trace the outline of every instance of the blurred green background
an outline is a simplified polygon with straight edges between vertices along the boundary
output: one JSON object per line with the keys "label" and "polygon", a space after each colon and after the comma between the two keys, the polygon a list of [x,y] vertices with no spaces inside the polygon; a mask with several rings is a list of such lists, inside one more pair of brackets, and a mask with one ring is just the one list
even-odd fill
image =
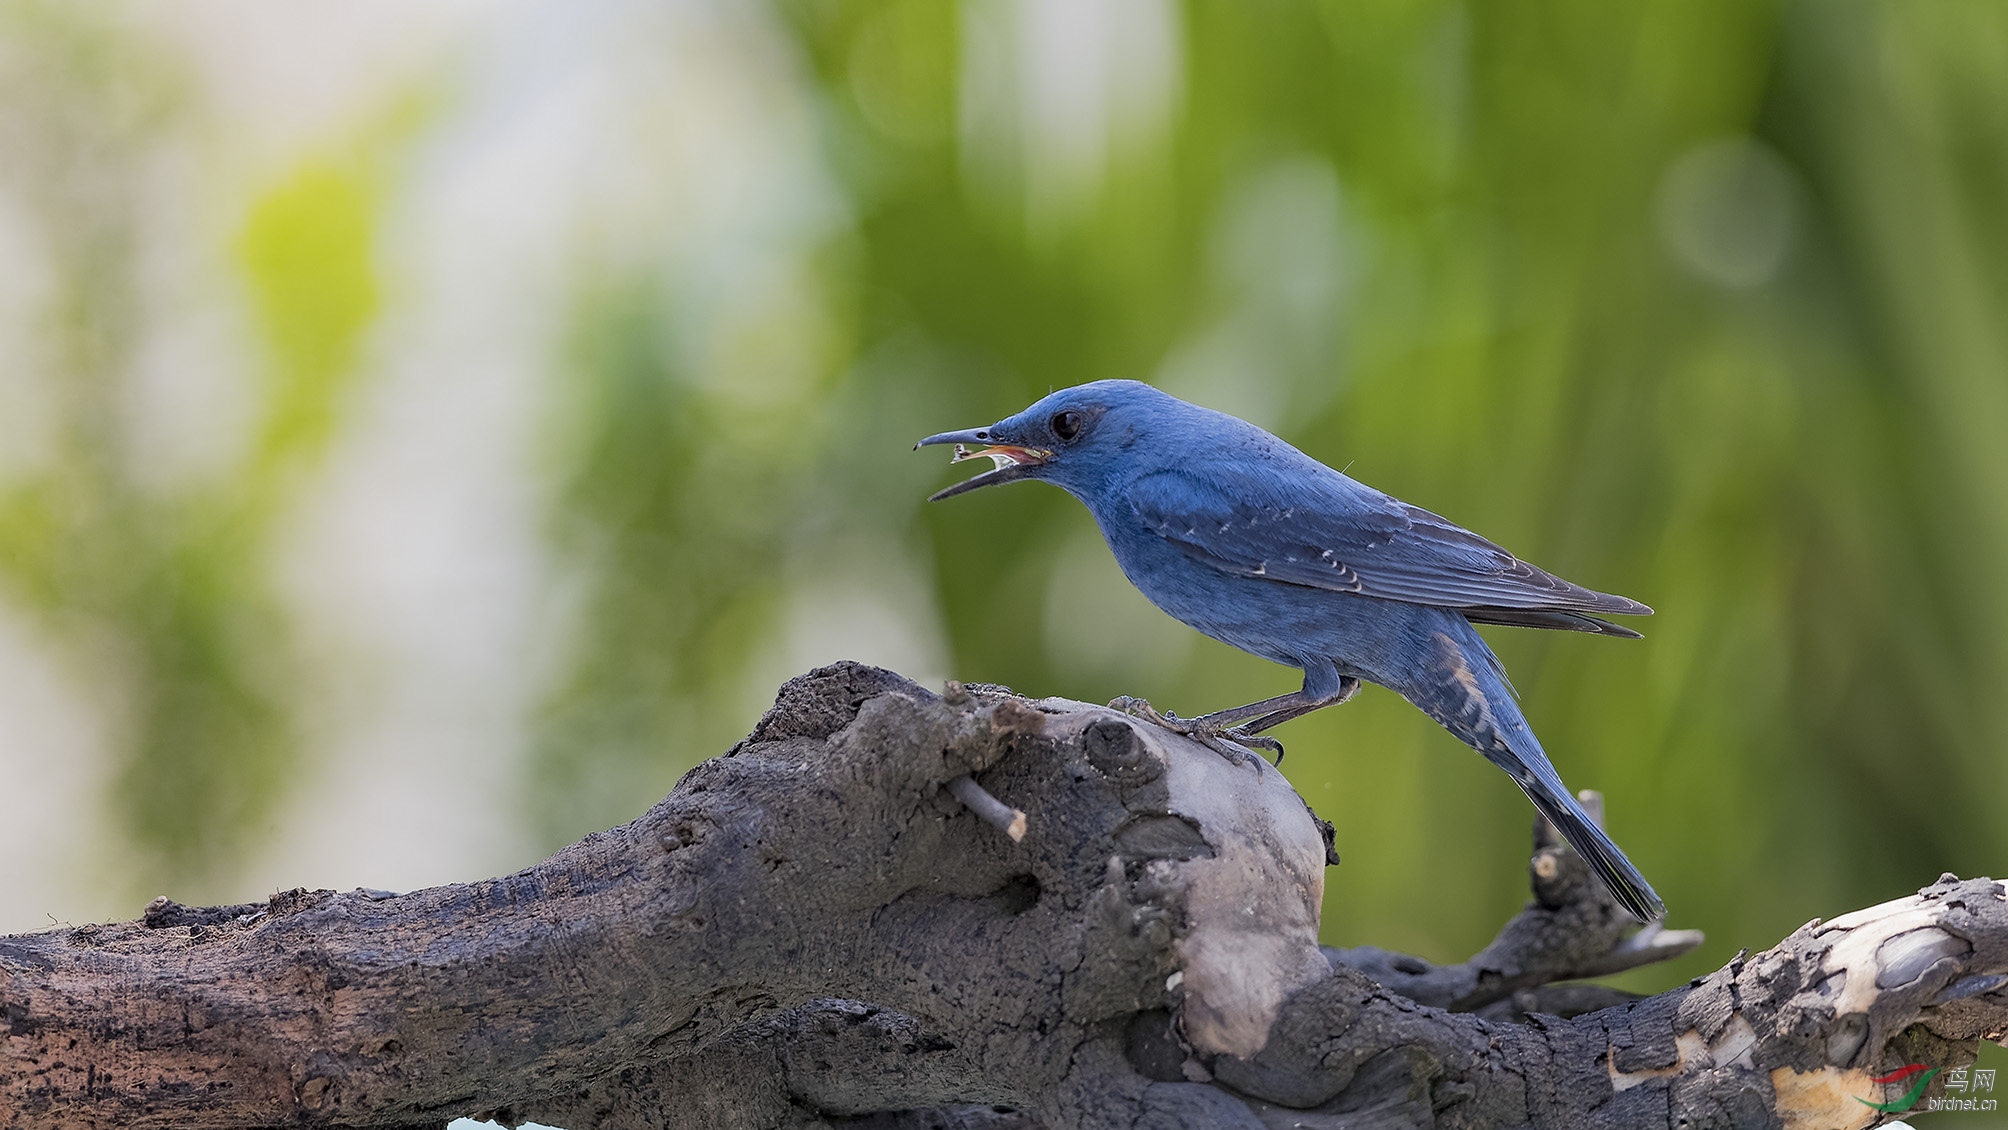
{"label": "blurred green background", "polygon": [[[401,887],[504,871],[640,810],[748,728],[782,677],[841,656],[1089,701],[1133,693],[1188,714],[1294,689],[1293,673],[1199,638],[1130,592],[1077,503],[1036,485],[924,505],[953,476],[916,437],[994,421],[1059,385],[1128,376],[1249,418],[1360,479],[1472,527],[1559,575],[1655,605],[1644,643],[1488,629],[1567,781],[1606,792],[1614,834],[1706,948],[1630,984],[1659,988],[1837,912],[1904,894],[1946,872],[2001,874],[2008,851],[2001,707],[2008,677],[2008,6],[1835,0],[1585,3],[807,0],[568,4],[118,5],[0,0],[0,760],[9,787],[0,926],[132,916],[146,896],[238,900],[290,885]],[[1288,776],[1339,830],[1325,935],[1460,959],[1522,901],[1530,810],[1508,781],[1388,692],[1286,726]]]}

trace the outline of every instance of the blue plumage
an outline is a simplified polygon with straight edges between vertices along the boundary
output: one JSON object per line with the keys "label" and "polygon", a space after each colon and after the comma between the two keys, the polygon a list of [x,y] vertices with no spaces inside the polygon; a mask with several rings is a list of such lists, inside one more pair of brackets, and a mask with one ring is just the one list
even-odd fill
{"label": "blue plumage", "polygon": [[1395,690],[1506,772],[1602,878],[1620,904],[1643,921],[1664,915],[1659,897],[1565,787],[1520,712],[1500,663],[1471,625],[1477,622],[1637,636],[1601,616],[1650,614],[1645,604],[1564,582],[1442,518],[1349,479],[1253,424],[1182,401],[1138,381],[1101,381],[1057,392],[990,427],[927,437],[921,444],[977,444],[998,467],[934,495],[936,500],[995,483],[1038,478],[1063,488],[1087,505],[1127,578],[1159,608],[1215,639],[1305,672],[1301,691],[1177,724],[1253,744],[1273,725],[1349,698],[1363,679]]}

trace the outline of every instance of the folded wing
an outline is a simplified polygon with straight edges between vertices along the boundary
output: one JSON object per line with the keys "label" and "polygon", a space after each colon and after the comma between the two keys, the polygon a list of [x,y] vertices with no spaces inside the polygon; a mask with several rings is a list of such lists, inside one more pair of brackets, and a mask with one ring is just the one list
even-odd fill
{"label": "folded wing", "polygon": [[1272,466],[1207,463],[1185,470],[1154,473],[1135,482],[1128,491],[1139,522],[1193,558],[1227,573],[1396,601],[1457,609],[1474,621],[1635,637],[1636,633],[1591,614],[1649,615],[1652,610],[1640,602],[1574,585],[1518,559],[1499,546],[1432,513],[1385,495],[1321,465],[1290,473]]}

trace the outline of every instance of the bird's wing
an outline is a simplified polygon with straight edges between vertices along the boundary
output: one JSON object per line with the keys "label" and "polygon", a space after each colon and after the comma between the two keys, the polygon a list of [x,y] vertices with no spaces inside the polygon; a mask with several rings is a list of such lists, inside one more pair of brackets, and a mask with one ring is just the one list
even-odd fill
{"label": "bird's wing", "polygon": [[1428,511],[1409,505],[1318,465],[1314,474],[1283,474],[1281,469],[1220,462],[1146,475],[1130,485],[1129,496],[1141,524],[1197,560],[1228,573],[1403,602],[1467,610],[1484,620],[1486,611],[1500,612],[1499,622],[1630,635],[1629,631],[1586,616],[1524,615],[1530,613],[1650,615],[1651,609],[1637,601],[1576,586],[1518,559],[1504,549]]}

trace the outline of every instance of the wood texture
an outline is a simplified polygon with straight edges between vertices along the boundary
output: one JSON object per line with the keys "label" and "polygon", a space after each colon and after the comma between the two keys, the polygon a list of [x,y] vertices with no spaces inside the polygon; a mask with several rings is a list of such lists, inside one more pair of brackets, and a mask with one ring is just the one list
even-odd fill
{"label": "wood texture", "polygon": [[[586,1130],[621,1127],[1450,1127],[1871,1126],[1884,1093],[1869,1078],[1904,1062],[1956,1067],[2008,1028],[2008,906],[2000,883],[1947,877],[1915,897],[1802,928],[1777,948],[1643,1001],[1567,979],[1670,956],[1698,940],[1679,931],[1633,934],[1565,846],[1538,844],[1530,905],[1473,961],[1444,968],[1380,950],[1319,951],[1315,936],[1330,835],[1273,769],[1232,765],[1208,748],[1103,708],[955,686],[942,698],[889,673],[846,663],[792,680],[748,740],[697,768],[637,822],[595,835],[514,876],[409,893],[290,891],[247,907],[193,908],[158,899],[138,921],[0,938],[0,1127],[436,1126],[470,1113]],[[963,774],[1029,820],[1021,843],[981,821],[943,786]]]}

